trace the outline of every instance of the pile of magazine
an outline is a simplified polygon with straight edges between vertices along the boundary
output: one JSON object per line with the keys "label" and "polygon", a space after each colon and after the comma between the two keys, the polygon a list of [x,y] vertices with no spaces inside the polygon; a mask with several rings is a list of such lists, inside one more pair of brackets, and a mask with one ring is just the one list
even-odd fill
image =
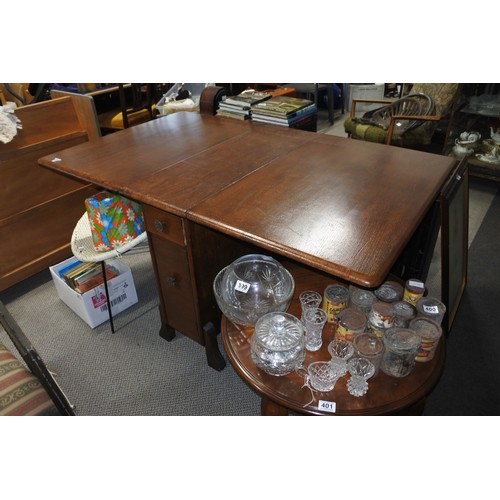
{"label": "pile of magazine", "polygon": [[[104,280],[102,270],[102,264],[99,262],[84,262],[76,261],[59,270],[60,277],[74,290],[81,294],[93,289],[104,283]],[[119,274],[116,269],[106,264],[106,278],[108,282]]]}

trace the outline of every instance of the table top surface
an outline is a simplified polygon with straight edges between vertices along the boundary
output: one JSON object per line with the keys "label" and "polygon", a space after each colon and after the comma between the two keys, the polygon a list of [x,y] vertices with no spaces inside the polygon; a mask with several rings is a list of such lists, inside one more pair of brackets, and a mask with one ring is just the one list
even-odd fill
{"label": "table top surface", "polygon": [[[444,366],[445,356],[445,340],[441,339],[434,357],[430,362],[417,362],[410,374],[401,378],[391,377],[380,370],[376,376],[368,380],[368,392],[362,397],[351,396],[347,389],[348,374],[338,380],[333,390],[329,392],[312,392],[304,383],[304,378],[295,372],[282,376],[269,375],[257,367],[251,358],[251,340],[253,328],[236,325],[223,316],[221,334],[224,347],[230,361],[237,372],[253,389],[276,404],[298,413],[317,415],[334,413],[320,410],[318,406],[319,401],[335,402],[336,409],[335,414],[347,416],[362,415],[378,415],[402,413],[424,399],[432,390],[440,378]],[[334,282],[329,278],[287,261],[285,265],[294,276],[296,287],[288,313],[300,318],[300,304],[298,296],[303,290],[313,290],[323,295],[325,287]],[[303,365],[307,366],[314,361],[329,361],[328,345],[335,335],[335,325],[327,322],[322,335],[323,343],[320,350],[313,352],[307,351]]]}
{"label": "table top surface", "polygon": [[339,278],[369,287],[378,286],[385,278],[457,163],[456,159],[422,152],[270,125],[190,113],[175,113],[39,159],[41,165],[183,217],[319,269]]}

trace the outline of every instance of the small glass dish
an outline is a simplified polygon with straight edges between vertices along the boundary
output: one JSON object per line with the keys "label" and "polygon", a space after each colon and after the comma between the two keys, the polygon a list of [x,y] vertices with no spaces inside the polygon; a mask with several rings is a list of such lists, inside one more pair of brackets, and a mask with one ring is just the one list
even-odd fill
{"label": "small glass dish", "polygon": [[305,338],[303,325],[301,321],[290,313],[269,313],[263,316],[257,321],[251,341],[251,357],[256,366],[270,375],[281,376],[289,374],[305,360]]}

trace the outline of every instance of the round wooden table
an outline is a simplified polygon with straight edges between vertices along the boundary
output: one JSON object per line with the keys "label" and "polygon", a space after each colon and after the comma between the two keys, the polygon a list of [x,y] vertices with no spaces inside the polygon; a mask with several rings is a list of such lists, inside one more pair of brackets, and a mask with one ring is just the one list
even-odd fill
{"label": "round wooden table", "polygon": [[[270,375],[257,368],[251,358],[251,339],[253,328],[236,325],[223,316],[221,327],[221,335],[224,347],[229,359],[236,371],[251,388],[261,395],[261,415],[287,415],[289,410],[299,414],[318,415],[381,415],[398,414],[417,415],[422,413],[426,397],[432,390],[440,378],[444,366],[445,356],[445,338],[441,339],[434,357],[431,361],[424,363],[416,363],[414,368],[408,376],[401,378],[391,377],[380,371],[376,377],[369,379],[369,390],[363,397],[354,397],[348,393],[346,384],[350,375],[348,374],[338,380],[333,390],[329,392],[312,392],[304,383],[304,379],[294,371],[288,375],[279,377]],[[295,292],[288,312],[300,318],[300,305],[298,297],[303,290],[314,290],[322,294],[327,285],[335,283],[332,277],[314,272],[307,268],[288,264],[286,266],[295,278]],[[327,323],[323,331],[323,344],[320,350],[314,352],[306,351],[304,367],[314,361],[331,359],[326,346],[334,339],[335,326]],[[335,411],[324,411],[318,408],[319,401],[335,404]]]}

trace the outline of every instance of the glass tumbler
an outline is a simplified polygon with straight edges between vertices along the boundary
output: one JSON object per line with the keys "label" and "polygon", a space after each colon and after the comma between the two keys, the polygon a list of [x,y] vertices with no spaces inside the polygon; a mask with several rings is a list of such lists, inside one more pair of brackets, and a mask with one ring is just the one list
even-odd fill
{"label": "glass tumbler", "polygon": [[327,314],[322,308],[314,308],[305,310],[304,319],[306,342],[306,349],[310,351],[318,351],[322,345],[322,332],[328,318]]}
{"label": "glass tumbler", "polygon": [[343,374],[341,375],[345,375],[347,371],[347,361],[353,356],[354,352],[354,348],[352,343],[348,341],[344,340],[339,340],[335,339],[330,342],[328,346],[328,351],[331,356],[331,364]]}
{"label": "glass tumbler", "polygon": [[319,308],[322,301],[322,295],[315,291],[308,290],[303,292],[299,295],[299,299],[301,307],[301,321],[304,322],[304,314],[306,310],[311,309]]}

